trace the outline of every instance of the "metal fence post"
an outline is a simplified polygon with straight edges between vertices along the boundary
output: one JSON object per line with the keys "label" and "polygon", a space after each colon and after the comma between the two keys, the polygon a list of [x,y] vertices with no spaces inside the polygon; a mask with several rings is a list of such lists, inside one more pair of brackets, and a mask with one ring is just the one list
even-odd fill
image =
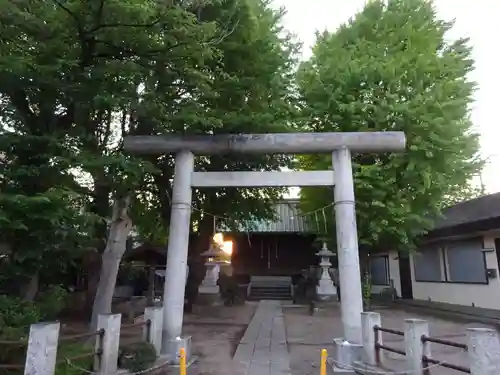
{"label": "metal fence post", "polygon": [[25,375],[53,375],[55,371],[60,325],[61,323],[40,323],[31,325],[29,335],[24,372]]}
{"label": "metal fence post", "polygon": [[482,328],[467,328],[468,344],[468,353],[470,364],[471,375],[494,375],[500,373],[500,340],[498,332],[494,329]]}
{"label": "metal fence post", "polygon": [[382,344],[382,340],[380,332],[376,331],[376,327],[381,327],[381,314],[374,312],[361,312],[362,324],[362,333],[363,355],[363,359],[366,364],[371,366],[375,366],[380,364],[380,350],[375,346],[378,344]]}
{"label": "metal fence post", "polygon": [[430,343],[422,343],[422,336],[429,336],[429,329],[427,320],[415,319],[405,319],[404,326],[404,336],[406,359],[407,366],[409,375],[420,375],[425,374],[425,365],[422,359],[425,356],[430,358]]}

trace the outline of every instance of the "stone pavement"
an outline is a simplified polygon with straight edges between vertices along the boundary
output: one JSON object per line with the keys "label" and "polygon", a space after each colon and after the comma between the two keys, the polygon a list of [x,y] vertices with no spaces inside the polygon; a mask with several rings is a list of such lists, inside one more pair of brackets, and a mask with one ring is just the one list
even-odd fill
{"label": "stone pavement", "polygon": [[244,335],[237,349],[233,359],[240,366],[244,368],[243,375],[290,375],[290,360],[288,351],[283,312],[280,301],[261,301],[258,306],[257,310]]}

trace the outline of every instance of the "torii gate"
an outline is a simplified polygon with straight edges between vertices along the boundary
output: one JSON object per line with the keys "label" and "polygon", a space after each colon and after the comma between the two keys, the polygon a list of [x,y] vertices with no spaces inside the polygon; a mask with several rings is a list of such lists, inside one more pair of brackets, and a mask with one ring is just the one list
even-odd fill
{"label": "torii gate", "polygon": [[[124,149],[132,153],[156,155],[175,152],[175,174],[174,178],[163,306],[164,310],[162,354],[176,355],[174,341],[181,336],[183,320],[184,292],[191,214],[192,188],[201,187],[279,187],[302,186],[334,186],[334,196],[340,285],[342,298],[341,307],[344,341],[355,344],[361,343],[361,314],[363,307],[352,170],[351,153],[375,153],[404,151],[406,143],[404,132],[353,132],[349,133],[301,133],[208,135],[188,136],[176,135],[154,136],[125,136]],[[231,153],[260,154],[299,154],[332,153],[333,171],[257,172],[194,172],[194,155],[230,154]]]}

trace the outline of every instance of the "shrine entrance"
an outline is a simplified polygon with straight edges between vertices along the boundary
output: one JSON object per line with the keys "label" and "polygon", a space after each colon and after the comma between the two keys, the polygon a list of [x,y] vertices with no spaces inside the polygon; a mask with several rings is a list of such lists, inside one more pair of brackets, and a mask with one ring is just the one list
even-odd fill
{"label": "shrine entrance", "polygon": [[233,269],[233,273],[238,275],[253,276],[291,276],[298,275],[301,270],[317,262],[315,243],[316,236],[296,233],[256,233],[249,236],[243,234],[236,236],[231,236],[234,245],[232,261]]}
{"label": "shrine entrance", "polygon": [[[352,168],[351,153],[380,153],[405,150],[406,139],[403,132],[361,132],[357,133],[315,133],[239,134],[189,136],[176,135],[156,136],[131,136],[124,139],[125,151],[152,155],[175,153],[175,174],[173,186],[171,214],[163,306],[164,316],[162,342],[162,352],[175,358],[177,354],[178,340],[182,333],[184,301],[184,288],[178,288],[185,282],[191,216],[192,188],[225,187],[256,187],[334,186],[334,196],[340,285],[342,297],[341,316],[345,342],[356,344],[361,343],[361,313],[363,309]],[[333,170],[316,171],[272,172],[194,172],[194,155],[232,154],[313,154],[324,153],[331,154]]]}

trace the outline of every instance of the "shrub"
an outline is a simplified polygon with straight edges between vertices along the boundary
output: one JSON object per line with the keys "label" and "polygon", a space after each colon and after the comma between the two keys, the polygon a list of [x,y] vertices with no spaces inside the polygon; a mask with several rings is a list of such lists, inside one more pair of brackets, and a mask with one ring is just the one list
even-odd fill
{"label": "shrub", "polygon": [[125,345],[120,348],[118,363],[119,368],[127,370],[131,372],[140,372],[152,367],[155,363],[157,358],[156,353],[154,346],[146,342],[139,342],[131,344]]}
{"label": "shrub", "polygon": [[46,290],[40,293],[36,300],[37,306],[42,316],[42,320],[53,320],[57,318],[61,311],[65,308],[68,295],[67,290],[62,287],[58,285],[52,285]]}
{"label": "shrub", "polygon": [[[37,323],[41,319],[41,315],[37,307],[32,303],[24,301],[19,298],[0,295],[0,339],[8,341],[27,341],[29,333],[29,328],[31,324]],[[26,345],[20,344],[0,344],[0,363],[5,364],[14,364],[12,365],[24,364],[25,359]],[[19,370],[3,370],[1,374],[13,374],[23,372]]]}
{"label": "shrub", "polygon": [[[67,294],[65,290],[58,286],[55,286],[40,294],[36,304],[32,302],[26,301],[18,297],[4,295],[0,295],[0,339],[8,341],[27,341],[29,333],[30,325],[46,320],[53,319],[57,316],[64,306]],[[5,364],[24,364],[25,359],[26,345],[20,344],[0,344],[0,363]],[[1,371],[2,374],[7,373],[11,374],[20,373],[20,370]]]}
{"label": "shrub", "polygon": [[23,328],[28,332],[30,325],[38,322],[41,320],[42,316],[40,309],[31,302],[25,301],[20,298],[3,295],[0,295],[0,334],[4,334],[4,329],[12,328],[19,329]]}
{"label": "shrub", "polygon": [[218,282],[220,287],[220,293],[223,300],[226,305],[233,305],[236,301],[238,290],[238,286],[236,281],[234,277],[227,275],[223,273],[220,273]]}

